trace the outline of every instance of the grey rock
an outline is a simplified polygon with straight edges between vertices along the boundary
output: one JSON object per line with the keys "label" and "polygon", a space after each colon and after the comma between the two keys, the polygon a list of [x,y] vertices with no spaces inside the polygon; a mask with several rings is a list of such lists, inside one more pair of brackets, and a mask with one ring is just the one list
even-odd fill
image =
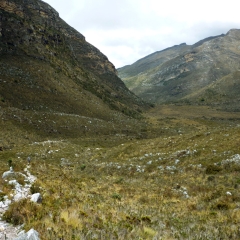
{"label": "grey rock", "polygon": [[38,203],[41,203],[42,201],[42,197],[40,193],[36,193],[31,196],[31,201]]}
{"label": "grey rock", "polygon": [[4,179],[10,177],[15,177],[15,173],[14,172],[10,170],[11,171],[7,171],[3,173],[2,178]]}
{"label": "grey rock", "polygon": [[40,240],[39,235],[39,234],[36,230],[32,229],[30,229],[27,233],[19,234],[21,235],[13,240]]}

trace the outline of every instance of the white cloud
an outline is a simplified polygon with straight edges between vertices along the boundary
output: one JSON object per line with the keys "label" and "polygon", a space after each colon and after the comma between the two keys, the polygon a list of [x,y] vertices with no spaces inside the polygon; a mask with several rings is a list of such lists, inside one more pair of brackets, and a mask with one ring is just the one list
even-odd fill
{"label": "white cloud", "polygon": [[69,0],[69,2],[53,0],[45,0],[59,12],[61,17],[70,25],[76,29],[86,37],[86,40],[102,51],[116,67],[120,67],[124,65],[129,64],[153,52],[184,42],[188,44],[192,44],[204,38],[225,33],[232,28],[240,28],[240,19],[238,14],[240,3],[238,0],[219,1],[213,0],[204,0],[196,2],[188,0],[124,0],[120,1],[106,0]]}

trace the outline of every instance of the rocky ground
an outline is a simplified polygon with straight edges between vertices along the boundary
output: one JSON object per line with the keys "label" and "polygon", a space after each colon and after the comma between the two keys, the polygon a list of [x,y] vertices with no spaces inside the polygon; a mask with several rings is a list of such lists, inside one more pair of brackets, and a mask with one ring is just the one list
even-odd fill
{"label": "rocky ground", "polygon": [[[29,136],[36,141],[25,142],[20,144],[16,134],[6,134],[6,125],[11,129],[10,121],[5,121],[2,134],[11,140],[3,142],[3,149],[0,153],[0,167],[4,176],[13,174],[9,169],[9,163],[11,159],[15,174],[19,175],[15,178],[0,178],[0,203],[5,195],[12,203],[3,218],[10,222],[19,225],[24,224],[23,230],[36,229],[42,239],[150,239],[240,239],[240,192],[240,154],[239,150],[240,116],[238,112],[225,112],[215,109],[199,106],[187,106],[168,105],[158,106],[146,113],[144,121],[147,121],[146,128],[141,128],[141,136],[131,138],[123,132],[113,135],[85,138],[50,138],[39,141],[36,135]],[[28,176],[27,171],[31,172],[37,179],[30,189],[32,193],[42,193],[42,204],[36,204],[31,201],[32,195],[28,195],[27,200],[16,202],[22,186],[26,186],[29,182],[24,183]],[[16,230],[4,225],[8,235]],[[31,156],[30,168],[26,168],[26,159]],[[25,238],[18,236],[17,240]]]}
{"label": "rocky ground", "polygon": [[[36,179],[29,171],[30,165],[29,165],[24,169],[24,173],[16,172],[14,172],[12,167],[10,167],[10,170],[3,173],[2,177],[6,183],[7,182],[12,186],[12,190],[10,194],[11,199],[10,200],[7,196],[2,200],[4,201],[0,201],[0,240],[11,239],[19,240],[24,239],[31,239],[32,234],[37,234],[32,228],[28,233],[27,231],[26,235],[24,230],[22,230],[22,226],[14,226],[5,222],[5,221],[1,220],[3,215],[7,210],[12,202],[22,200],[20,199],[27,198],[31,198],[32,201],[37,202],[38,202],[41,197],[39,194],[35,194],[31,195],[30,193],[30,189],[32,185]],[[25,184],[21,185],[17,180],[20,176],[24,177],[24,180]],[[37,239],[39,238],[35,238],[33,239]]]}
{"label": "rocky ground", "polygon": [[20,231],[21,227],[15,227],[3,221],[0,221],[0,239],[2,240],[9,239],[13,239],[17,238],[18,234],[21,230]]}

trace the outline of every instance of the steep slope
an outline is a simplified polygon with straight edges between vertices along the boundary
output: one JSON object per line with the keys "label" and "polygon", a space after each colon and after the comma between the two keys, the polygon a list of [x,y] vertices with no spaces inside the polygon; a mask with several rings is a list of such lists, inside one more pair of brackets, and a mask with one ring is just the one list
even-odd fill
{"label": "steep slope", "polygon": [[[220,91],[222,95],[230,95],[235,92],[235,88],[230,79],[225,76],[232,74],[240,69],[240,30],[234,29],[229,31],[226,35],[222,35],[205,39],[191,46],[186,46],[182,49],[182,45],[176,46],[148,56],[132,65],[124,68],[118,69],[119,75],[130,89],[135,93],[144,99],[151,102],[160,103],[179,101],[185,101],[199,103],[217,104],[221,105],[225,101],[216,98],[206,99],[203,102],[203,96],[199,93],[203,93],[207,88],[211,88],[213,83],[220,80],[226,83],[218,85],[223,87]],[[139,71],[135,74],[136,65],[140,62],[143,66],[145,61],[148,66],[147,69],[141,72]],[[148,64],[154,54],[156,59],[152,64]],[[167,52],[169,58],[164,58]]]}
{"label": "steep slope", "polygon": [[[232,111],[239,111],[240,109],[239,105],[240,99],[239,93],[240,91],[240,71],[236,71],[229,74],[217,80],[203,88],[202,88],[198,91],[194,92],[186,97],[186,99],[188,102],[190,101],[194,103],[201,103],[201,105],[211,105],[225,110]],[[184,98],[183,101],[185,100]]]}
{"label": "steep slope", "polygon": [[111,110],[116,110],[135,117],[144,105],[137,97],[128,90],[123,82],[117,77],[115,68],[99,50],[87,42],[84,36],[64,22],[53,8],[44,2],[39,0],[0,0],[0,95],[2,107],[15,107],[21,109],[62,112],[106,119],[111,118]]}
{"label": "steep slope", "polygon": [[181,43],[183,44],[173,46],[173,47],[168,48],[161,51],[158,51],[147,56],[130,65],[125,66],[119,69],[118,68],[119,77],[123,79],[133,77],[136,75],[141,74],[144,72],[154,68],[165,62],[174,58],[183,53],[191,48],[190,46],[186,45],[186,43]]}

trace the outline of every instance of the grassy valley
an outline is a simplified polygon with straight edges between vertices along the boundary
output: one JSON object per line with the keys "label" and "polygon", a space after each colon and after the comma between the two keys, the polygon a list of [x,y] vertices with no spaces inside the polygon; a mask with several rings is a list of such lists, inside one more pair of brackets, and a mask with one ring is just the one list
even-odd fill
{"label": "grassy valley", "polygon": [[[228,34],[206,39],[192,46],[182,44],[151,55],[139,61],[133,66],[125,66],[120,73],[130,89],[153,104],[149,105],[129,90],[117,75],[116,69],[100,51],[86,41],[84,36],[65,23],[51,6],[39,0],[2,0],[0,5],[0,168],[2,173],[14,168],[8,177],[0,178],[0,219],[27,230],[34,228],[42,240],[105,239],[240,239],[240,153],[239,147],[240,143],[239,80],[238,48],[239,30],[231,30]],[[40,193],[42,199],[37,203],[30,200],[29,196],[18,201],[13,190],[14,181],[16,185],[28,185],[31,194]],[[28,171],[38,179],[29,186],[30,179],[23,176]],[[3,208],[5,200],[14,199],[6,212]],[[5,233],[0,225],[0,238]],[[17,178],[9,183],[13,175]],[[28,165],[28,156],[32,159]]]}
{"label": "grassy valley", "polygon": [[[8,160],[12,159],[15,171],[22,171],[26,163],[27,156],[32,156],[30,172],[38,178],[31,191],[40,191],[43,197],[42,204],[36,204],[26,200],[12,204],[9,210],[5,213],[4,218],[15,224],[25,223],[25,230],[33,227],[40,233],[41,239],[187,239],[238,239],[240,235],[239,229],[240,213],[239,177],[240,165],[239,145],[240,123],[240,114],[225,112],[212,108],[201,106],[162,105],[154,108],[144,114],[145,118],[134,122],[121,122],[132,127],[132,132],[117,131],[113,133],[94,135],[71,136],[63,138],[49,135],[47,137],[34,134],[26,136],[26,130],[16,131],[13,127],[13,121],[19,120],[4,121],[2,116],[1,124],[5,129],[2,133],[1,145],[5,147],[0,153],[1,159],[0,164],[3,171],[8,169]],[[63,116],[55,123],[60,125],[63,120],[68,121],[69,128],[75,127],[72,121],[76,116]],[[3,194],[10,194],[10,187],[2,180]],[[24,140],[17,142],[18,137]]]}

